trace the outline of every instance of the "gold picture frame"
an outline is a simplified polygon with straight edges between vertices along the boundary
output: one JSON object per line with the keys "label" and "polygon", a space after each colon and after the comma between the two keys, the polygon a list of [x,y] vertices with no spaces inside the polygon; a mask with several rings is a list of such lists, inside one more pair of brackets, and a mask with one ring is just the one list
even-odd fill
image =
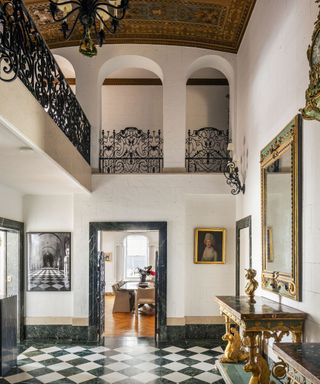
{"label": "gold picture frame", "polygon": [[266,228],[266,252],[267,260],[268,262],[272,262],[274,261],[273,242],[273,237],[272,226],[271,228],[270,226]]}
{"label": "gold picture frame", "polygon": [[194,264],[225,264],[226,242],[226,228],[195,228],[194,249]]}
{"label": "gold picture frame", "polygon": [[112,252],[104,252],[104,258],[105,262],[112,262]]}

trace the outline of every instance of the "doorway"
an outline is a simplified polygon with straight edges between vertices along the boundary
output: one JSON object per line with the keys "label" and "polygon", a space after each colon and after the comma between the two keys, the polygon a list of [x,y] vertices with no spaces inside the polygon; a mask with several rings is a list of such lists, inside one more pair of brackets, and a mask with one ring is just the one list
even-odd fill
{"label": "doorway", "polygon": [[3,218],[0,218],[0,295],[3,297],[17,296],[17,341],[19,342],[24,339],[24,259],[24,223],[19,222]]}
{"label": "doorway", "polygon": [[[110,337],[126,337],[130,336],[139,337],[155,337],[155,318],[156,308],[155,285],[155,279],[157,271],[156,261],[159,249],[159,231],[155,230],[128,230],[126,231],[99,231],[99,246],[98,251],[102,252],[104,258],[105,280],[105,325],[104,336]],[[140,281],[145,279],[145,283]]]}
{"label": "doorway", "polygon": [[[95,222],[89,224],[90,230],[89,280],[89,336],[92,341],[102,340],[105,335],[105,321],[111,306],[110,301],[105,304],[109,297],[105,293],[112,290],[112,282],[125,284],[129,291],[135,291],[138,287],[128,286],[132,283],[137,285],[139,278],[137,268],[144,269],[146,263],[153,266],[156,272],[154,279],[155,302],[152,329],[152,336],[158,341],[165,341],[167,333],[166,318],[167,280],[166,274],[167,266],[167,222]],[[152,244],[153,249],[149,250],[147,258],[143,259],[144,255],[132,255],[138,251],[129,252],[126,258],[122,257],[113,266],[115,273],[110,280],[108,270],[112,263],[111,260],[122,252],[122,256],[127,253],[130,242],[140,240],[140,247],[144,246],[142,240],[147,238],[147,234],[157,237],[157,242]],[[137,314],[134,303],[134,312],[130,317],[134,324],[133,336],[142,337],[147,337],[139,332],[140,310]],[[116,250],[110,245],[112,242],[111,233],[123,234],[120,242],[122,250]],[[109,244],[112,249],[108,249],[108,241],[104,241],[103,237],[109,240]],[[152,319],[148,316],[149,322],[149,327]],[[122,337],[118,333],[115,337]],[[148,310],[153,310],[152,305]],[[143,322],[147,324],[148,320]],[[148,247],[150,246],[147,240]]]}

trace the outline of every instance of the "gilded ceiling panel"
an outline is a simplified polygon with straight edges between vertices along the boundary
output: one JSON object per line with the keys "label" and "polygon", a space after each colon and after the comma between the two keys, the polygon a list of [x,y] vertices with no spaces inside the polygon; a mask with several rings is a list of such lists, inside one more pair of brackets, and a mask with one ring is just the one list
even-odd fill
{"label": "gilded ceiling panel", "polygon": [[[141,43],[193,46],[230,52],[237,52],[256,0],[200,0],[196,1],[188,0],[130,0],[130,8],[115,35],[107,35],[106,43]],[[78,45],[82,36],[80,28],[76,30],[69,41],[64,40],[59,24],[53,22],[49,10],[48,1],[42,0],[26,0],[26,5],[50,48]]]}

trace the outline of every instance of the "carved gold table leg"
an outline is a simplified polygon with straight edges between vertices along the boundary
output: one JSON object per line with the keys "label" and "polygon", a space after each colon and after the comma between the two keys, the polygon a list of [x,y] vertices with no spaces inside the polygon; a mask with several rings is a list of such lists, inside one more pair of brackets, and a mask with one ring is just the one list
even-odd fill
{"label": "carved gold table leg", "polygon": [[266,361],[258,351],[259,343],[261,336],[261,332],[246,332],[246,336],[248,337],[249,359],[247,363],[244,367],[244,371],[253,373],[250,379],[249,384],[270,384],[270,373],[268,365]]}
{"label": "carved gold table leg", "polygon": [[227,341],[228,343],[224,352],[224,356],[219,360],[223,363],[236,363],[241,362],[247,360],[248,354],[242,350],[242,345],[240,336],[236,326],[231,327],[230,323],[230,319],[226,316],[225,317],[226,333],[222,336],[222,340]]}

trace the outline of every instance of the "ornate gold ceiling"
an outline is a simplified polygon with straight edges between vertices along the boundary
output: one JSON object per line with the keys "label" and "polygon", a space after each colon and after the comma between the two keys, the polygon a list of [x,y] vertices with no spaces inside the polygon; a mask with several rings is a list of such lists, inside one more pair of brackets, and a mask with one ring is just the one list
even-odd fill
{"label": "ornate gold ceiling", "polygon": [[[162,44],[192,46],[236,53],[239,47],[256,0],[200,0],[196,1],[188,0],[130,0],[129,4],[130,8],[127,13],[125,19],[120,23],[120,27],[115,35],[107,35],[106,42],[112,44],[117,43]],[[48,0],[25,0],[26,4],[35,22],[50,48],[78,45],[81,38],[81,30],[76,30],[69,41],[64,40],[59,24],[53,22],[49,11]]]}

